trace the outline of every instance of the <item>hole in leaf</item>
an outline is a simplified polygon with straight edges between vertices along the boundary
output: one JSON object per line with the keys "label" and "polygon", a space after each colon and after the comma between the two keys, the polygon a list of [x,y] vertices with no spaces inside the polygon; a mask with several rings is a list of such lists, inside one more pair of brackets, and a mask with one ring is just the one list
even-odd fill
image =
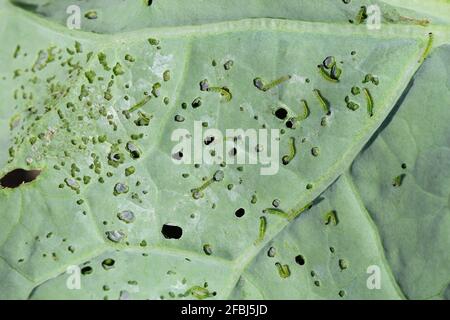
{"label": "hole in leaf", "polygon": [[303,266],[305,264],[305,260],[303,256],[301,255],[299,255],[295,257],[295,259],[296,263],[300,265],[301,266]]}
{"label": "hole in leaf", "polygon": [[153,0],[146,0],[147,4],[147,6],[151,6],[153,2]]}
{"label": "hole in leaf", "polygon": [[275,111],[275,116],[279,119],[284,120],[287,116],[287,110],[283,108],[280,108]]}
{"label": "hole in leaf", "polygon": [[339,265],[339,269],[340,267],[341,271],[347,269],[349,266],[349,264],[347,260],[343,259],[339,259],[338,263]]}
{"label": "hole in leaf", "polygon": [[102,267],[106,270],[113,268],[115,263],[115,260],[114,260],[110,258],[103,260],[102,265]]}
{"label": "hole in leaf", "polygon": [[232,148],[229,152],[229,155],[232,156],[236,156],[237,152],[237,149],[236,148]]}
{"label": "hole in leaf", "polygon": [[164,224],[161,231],[163,235],[166,239],[180,239],[182,235],[183,232],[181,227],[176,226],[168,224]]}
{"label": "hole in leaf", "polygon": [[37,12],[39,8],[39,5],[28,3],[25,1],[16,0],[12,1],[12,4],[18,7],[31,12]]}
{"label": "hole in leaf", "polygon": [[0,179],[0,186],[6,188],[14,188],[18,187],[22,184],[24,183],[28,183],[33,181],[38,177],[41,172],[40,170],[32,170],[16,169],[8,173]]}
{"label": "hole in leaf", "polygon": [[278,199],[274,199],[272,203],[273,207],[278,208],[280,205],[280,200]]}
{"label": "hole in leaf", "polygon": [[241,218],[245,213],[245,209],[241,208],[237,209],[235,212],[235,216],[239,218]]}
{"label": "hole in leaf", "polygon": [[213,136],[209,136],[204,139],[204,144],[206,145],[210,145],[213,141],[214,143],[215,137]]}
{"label": "hole in leaf", "polygon": [[88,266],[84,267],[81,270],[81,274],[84,275],[88,275],[92,273],[93,271],[92,267]]}
{"label": "hole in leaf", "polygon": [[289,119],[286,123],[286,127],[290,129],[294,128],[294,121],[290,119],[290,121]]}
{"label": "hole in leaf", "polygon": [[203,244],[203,251],[204,251],[206,255],[211,255],[212,253],[212,249],[210,245],[209,244],[205,244],[204,246]]}
{"label": "hole in leaf", "polygon": [[172,157],[173,159],[177,160],[181,160],[183,157],[183,152],[181,151],[178,152],[173,154]]}

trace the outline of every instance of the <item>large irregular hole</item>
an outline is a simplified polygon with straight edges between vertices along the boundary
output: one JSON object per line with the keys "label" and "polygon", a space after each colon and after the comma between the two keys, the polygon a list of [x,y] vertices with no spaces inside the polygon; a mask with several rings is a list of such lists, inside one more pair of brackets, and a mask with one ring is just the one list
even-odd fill
{"label": "large irregular hole", "polygon": [[6,188],[14,188],[18,187],[24,183],[28,183],[33,181],[38,177],[41,172],[40,170],[32,170],[16,169],[8,173],[0,179],[0,186]]}
{"label": "large irregular hole", "polygon": [[164,224],[161,231],[163,235],[166,239],[180,239],[183,233],[182,228],[177,226],[168,224]]}

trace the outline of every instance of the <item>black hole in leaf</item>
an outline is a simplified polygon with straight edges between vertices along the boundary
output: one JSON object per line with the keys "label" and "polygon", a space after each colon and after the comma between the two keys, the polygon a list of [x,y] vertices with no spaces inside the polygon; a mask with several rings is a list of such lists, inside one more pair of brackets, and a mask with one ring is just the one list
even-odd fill
{"label": "black hole in leaf", "polygon": [[275,111],[275,116],[280,119],[283,120],[287,117],[287,110],[283,108],[280,108]]}
{"label": "black hole in leaf", "polygon": [[215,138],[214,136],[209,136],[204,139],[204,144],[207,145],[212,144],[210,143],[214,142]]}
{"label": "black hole in leaf", "polygon": [[241,218],[245,213],[245,209],[241,208],[237,209],[235,212],[235,216],[239,218]]}
{"label": "black hole in leaf", "polygon": [[103,268],[106,270],[113,268],[115,263],[115,260],[114,260],[110,258],[103,260],[102,263]]}
{"label": "black hole in leaf", "polygon": [[232,156],[236,156],[237,152],[237,149],[236,148],[232,148],[229,152],[229,155]]}
{"label": "black hole in leaf", "polygon": [[153,1],[154,0],[147,0],[147,5],[150,6],[152,5]]}
{"label": "black hole in leaf", "polygon": [[164,224],[161,231],[163,235],[166,239],[180,239],[182,235],[183,232],[181,227],[176,226],[167,224]]}
{"label": "black hole in leaf", "polygon": [[302,266],[305,264],[305,260],[303,256],[301,255],[299,255],[295,257],[295,259],[296,263]]}
{"label": "black hole in leaf", "polygon": [[41,172],[40,170],[32,170],[16,169],[8,173],[0,179],[0,186],[6,188],[14,188],[18,187],[22,184],[24,183],[28,183],[33,181],[38,177]]}
{"label": "black hole in leaf", "polygon": [[92,267],[88,266],[84,267],[81,270],[81,274],[84,275],[88,275],[92,273],[93,271]]}
{"label": "black hole in leaf", "polygon": [[173,159],[177,160],[181,160],[183,157],[183,153],[184,152],[180,151],[176,153],[175,153],[172,155]]}

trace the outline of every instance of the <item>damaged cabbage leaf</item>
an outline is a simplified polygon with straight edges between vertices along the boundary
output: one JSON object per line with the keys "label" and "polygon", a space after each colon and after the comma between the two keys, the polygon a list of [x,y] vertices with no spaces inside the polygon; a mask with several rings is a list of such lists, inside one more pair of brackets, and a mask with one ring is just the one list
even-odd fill
{"label": "damaged cabbage leaf", "polygon": [[[82,32],[64,28],[66,1],[2,1],[0,28],[5,49],[0,52],[1,143],[0,177],[18,168],[41,171],[34,181],[12,188],[0,188],[0,280],[3,298],[138,299],[165,299],[254,298],[291,299],[308,298],[351,299],[448,298],[448,234],[448,178],[439,171],[446,169],[448,144],[445,112],[448,105],[448,57],[449,29],[437,10],[421,10],[422,5],[390,7],[384,13],[395,12],[397,17],[375,32],[349,22],[358,16],[362,2],[319,1],[312,3],[285,0],[284,5],[248,7],[213,16],[205,14],[223,2],[210,0],[204,11],[187,22],[182,1],[153,1],[152,6],[138,0],[127,9],[101,1],[79,2],[83,11]],[[192,133],[198,123],[205,134],[199,141],[205,147],[214,146],[220,137],[208,136],[207,129],[280,129],[280,157],[276,161],[277,174],[260,175],[266,165],[238,165],[214,155],[218,164],[176,165],[172,160],[190,156],[186,149],[174,150],[173,132],[180,128]],[[374,265],[381,278],[381,289],[370,289],[367,282]],[[135,10],[140,14],[130,25],[123,18]],[[78,269],[81,277],[79,290],[71,285]],[[249,150],[237,148],[230,150],[236,157]],[[169,20],[163,12],[177,8]],[[436,1],[436,8],[447,7],[446,2]],[[424,274],[425,267],[434,271]]]}

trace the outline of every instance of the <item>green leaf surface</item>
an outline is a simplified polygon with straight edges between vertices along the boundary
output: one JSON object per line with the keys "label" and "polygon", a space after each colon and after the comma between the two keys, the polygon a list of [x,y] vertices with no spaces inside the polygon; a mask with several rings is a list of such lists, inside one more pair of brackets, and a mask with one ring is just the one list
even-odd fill
{"label": "green leaf surface", "polygon": [[[428,6],[412,1],[379,2],[386,22],[376,31],[348,22],[367,1],[279,1],[249,1],[245,6],[217,1],[198,1],[189,7],[185,1],[154,1],[150,7],[142,1],[111,6],[107,1],[79,1],[83,11],[96,10],[98,19],[83,19],[81,32],[65,28],[67,1],[26,1],[0,2],[0,29],[3,48],[0,52],[0,147],[0,177],[17,168],[42,170],[37,179],[16,188],[0,188],[0,281],[2,298],[66,299],[201,299],[206,298],[269,299],[449,299],[449,222],[449,133],[447,128],[449,100],[449,55],[448,1],[430,1]],[[274,175],[260,175],[261,165],[218,165],[175,165],[172,160],[175,144],[170,137],[177,128],[193,132],[196,121],[203,124],[203,129],[281,129],[279,171]],[[335,79],[322,75],[317,66],[332,55],[342,73]],[[76,265],[82,269],[80,290],[69,290],[67,268]],[[381,289],[369,289],[367,285],[371,265],[380,269]],[[169,239],[161,232],[166,224],[182,228],[180,239]],[[197,200],[191,190],[200,188],[220,170],[224,177],[207,185]],[[258,77],[264,85],[282,78],[272,89],[259,90],[255,84]],[[202,80],[219,90],[200,90]],[[289,115],[282,121],[276,115],[280,107]],[[292,159],[285,165],[280,156],[292,154]],[[286,123],[289,118],[299,119],[291,129]],[[306,101],[310,113],[304,115],[302,100]],[[360,108],[349,108],[347,98]],[[241,208],[246,212],[240,217],[234,213]],[[417,21],[430,20],[426,27]]]}
{"label": "green leaf surface", "polygon": [[[270,0],[246,0],[244,6],[240,0],[229,0],[225,1],[211,0],[182,1],[176,0],[153,1],[149,7],[147,0],[122,1],[118,0],[79,0],[76,4],[83,14],[82,18],[83,30],[111,34],[119,32],[136,30],[149,27],[160,27],[198,25],[226,21],[233,21],[250,18],[270,18],[344,24],[348,24],[350,19],[354,21],[362,5],[368,8],[372,5],[380,6],[383,22],[391,24],[418,24],[427,19],[435,24],[442,24],[446,25],[450,22],[449,17],[448,0],[427,0],[425,5],[421,0],[355,0],[351,1],[309,0],[279,0],[275,2]],[[13,0],[12,3],[19,7],[40,15],[52,21],[65,25],[68,17],[67,8],[75,3],[69,0]],[[95,12],[95,19],[89,19],[84,15],[90,12]]]}

